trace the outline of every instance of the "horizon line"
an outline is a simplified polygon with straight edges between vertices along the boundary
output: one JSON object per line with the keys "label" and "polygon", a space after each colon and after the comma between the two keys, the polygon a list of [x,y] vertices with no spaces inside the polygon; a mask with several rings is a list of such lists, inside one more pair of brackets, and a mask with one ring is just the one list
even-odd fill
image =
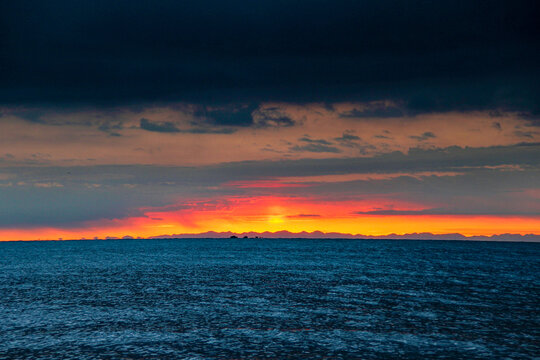
{"label": "horizon line", "polygon": [[41,241],[77,241],[100,240],[104,241],[109,240],[131,240],[186,239],[226,239],[235,237],[239,239],[245,238],[252,239],[344,239],[371,240],[435,240],[458,241],[477,241],[540,242],[540,234],[529,233],[527,234],[505,233],[489,235],[474,235],[468,236],[458,233],[453,233],[435,234],[428,232],[398,234],[394,233],[383,235],[372,235],[317,231],[309,232],[305,231],[297,232],[292,232],[285,230],[270,232],[272,231],[259,232],[231,232],[233,231],[219,232],[211,231],[196,233],[165,234],[153,236],[145,237],[126,235],[121,237],[113,236],[86,238],[87,237],[64,239],[65,238],[47,239],[12,239],[0,240],[0,242]]}

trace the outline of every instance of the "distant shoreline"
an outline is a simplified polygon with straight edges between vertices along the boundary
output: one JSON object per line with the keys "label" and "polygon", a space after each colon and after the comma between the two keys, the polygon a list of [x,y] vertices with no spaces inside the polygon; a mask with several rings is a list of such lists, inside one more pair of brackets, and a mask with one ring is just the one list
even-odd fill
{"label": "distant shoreline", "polygon": [[246,237],[238,235],[236,237],[226,236],[203,236],[203,234],[190,234],[174,236],[133,237],[129,236],[123,237],[91,238],[69,239],[38,239],[22,240],[16,239],[0,240],[0,242],[40,242],[63,241],[112,241],[125,240],[129,241],[136,240],[248,240],[252,241],[265,240],[377,240],[400,241],[451,241],[496,242],[533,243],[540,243],[540,235],[534,234],[521,235],[517,234],[504,234],[488,236],[473,236],[467,237],[462,235],[458,237],[451,237],[447,234],[435,235],[428,237],[424,234],[416,234],[421,236],[414,237],[413,234],[409,234],[390,236],[356,236],[352,235],[340,237],[332,236],[309,236],[305,237],[299,236],[295,236],[292,232],[290,236],[277,236],[274,232],[273,236]]}

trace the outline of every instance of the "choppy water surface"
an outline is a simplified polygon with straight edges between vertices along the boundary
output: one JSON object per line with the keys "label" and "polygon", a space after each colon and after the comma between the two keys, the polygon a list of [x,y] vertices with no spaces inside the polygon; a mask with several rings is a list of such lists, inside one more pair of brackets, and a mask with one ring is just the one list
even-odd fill
{"label": "choppy water surface", "polygon": [[126,240],[119,241],[21,242],[0,243],[0,358],[76,358],[129,359],[154,358],[231,359],[248,358],[313,359],[464,358],[540,358],[540,271],[540,244],[413,241],[320,240]]}

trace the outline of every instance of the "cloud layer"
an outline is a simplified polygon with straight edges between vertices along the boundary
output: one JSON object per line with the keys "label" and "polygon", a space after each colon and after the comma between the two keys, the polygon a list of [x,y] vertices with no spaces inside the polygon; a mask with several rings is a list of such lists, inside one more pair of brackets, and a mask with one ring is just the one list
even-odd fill
{"label": "cloud layer", "polygon": [[203,0],[196,2],[126,0],[81,2],[20,0],[0,2],[0,204],[0,238],[47,236],[70,237],[133,234],[148,236],[184,232],[270,230],[348,232],[376,235],[411,232],[480,234],[519,233],[540,229],[540,47],[537,16],[539,3],[533,0],[463,1],[398,0],[362,1]]}
{"label": "cloud layer", "polygon": [[[161,1],[159,6],[140,0],[110,2],[99,0],[84,4],[67,1],[21,1],[3,2],[0,9],[3,36],[0,97],[5,104],[38,103],[73,105],[78,104],[136,104],[152,102],[188,102],[212,106],[238,106],[243,103],[256,104],[265,101],[309,102],[376,101],[391,100],[400,102],[401,107],[350,110],[349,116],[389,117],[426,112],[487,110],[498,108],[521,112],[529,116],[538,117],[539,72],[537,65],[540,59],[537,24],[538,2],[530,0],[496,1],[443,1],[431,2],[406,0],[366,2],[354,1],[298,1],[294,2],[262,0],[258,2],[209,0],[194,2]],[[209,113],[218,124],[241,124],[251,121],[240,114],[222,116]]]}

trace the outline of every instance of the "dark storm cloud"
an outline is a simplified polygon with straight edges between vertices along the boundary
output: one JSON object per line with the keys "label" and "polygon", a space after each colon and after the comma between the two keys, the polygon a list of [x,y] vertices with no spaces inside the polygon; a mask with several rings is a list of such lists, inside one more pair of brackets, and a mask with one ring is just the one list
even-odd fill
{"label": "dark storm cloud", "polygon": [[[191,1],[94,0],[90,2],[17,0],[0,2],[1,53],[0,58],[0,101],[5,104],[50,103],[59,105],[159,102],[189,102],[209,105],[257,103],[275,100],[293,102],[373,101],[387,99],[399,102],[409,113],[458,110],[497,109],[521,111],[523,115],[536,119],[540,113],[539,48],[537,22],[539,3],[533,0],[453,1],[387,0],[374,1],[325,0]],[[211,112],[206,115],[218,124],[250,125],[252,120],[247,113],[233,116]],[[357,116],[398,116],[400,109],[374,110],[369,113],[352,113]]]}

